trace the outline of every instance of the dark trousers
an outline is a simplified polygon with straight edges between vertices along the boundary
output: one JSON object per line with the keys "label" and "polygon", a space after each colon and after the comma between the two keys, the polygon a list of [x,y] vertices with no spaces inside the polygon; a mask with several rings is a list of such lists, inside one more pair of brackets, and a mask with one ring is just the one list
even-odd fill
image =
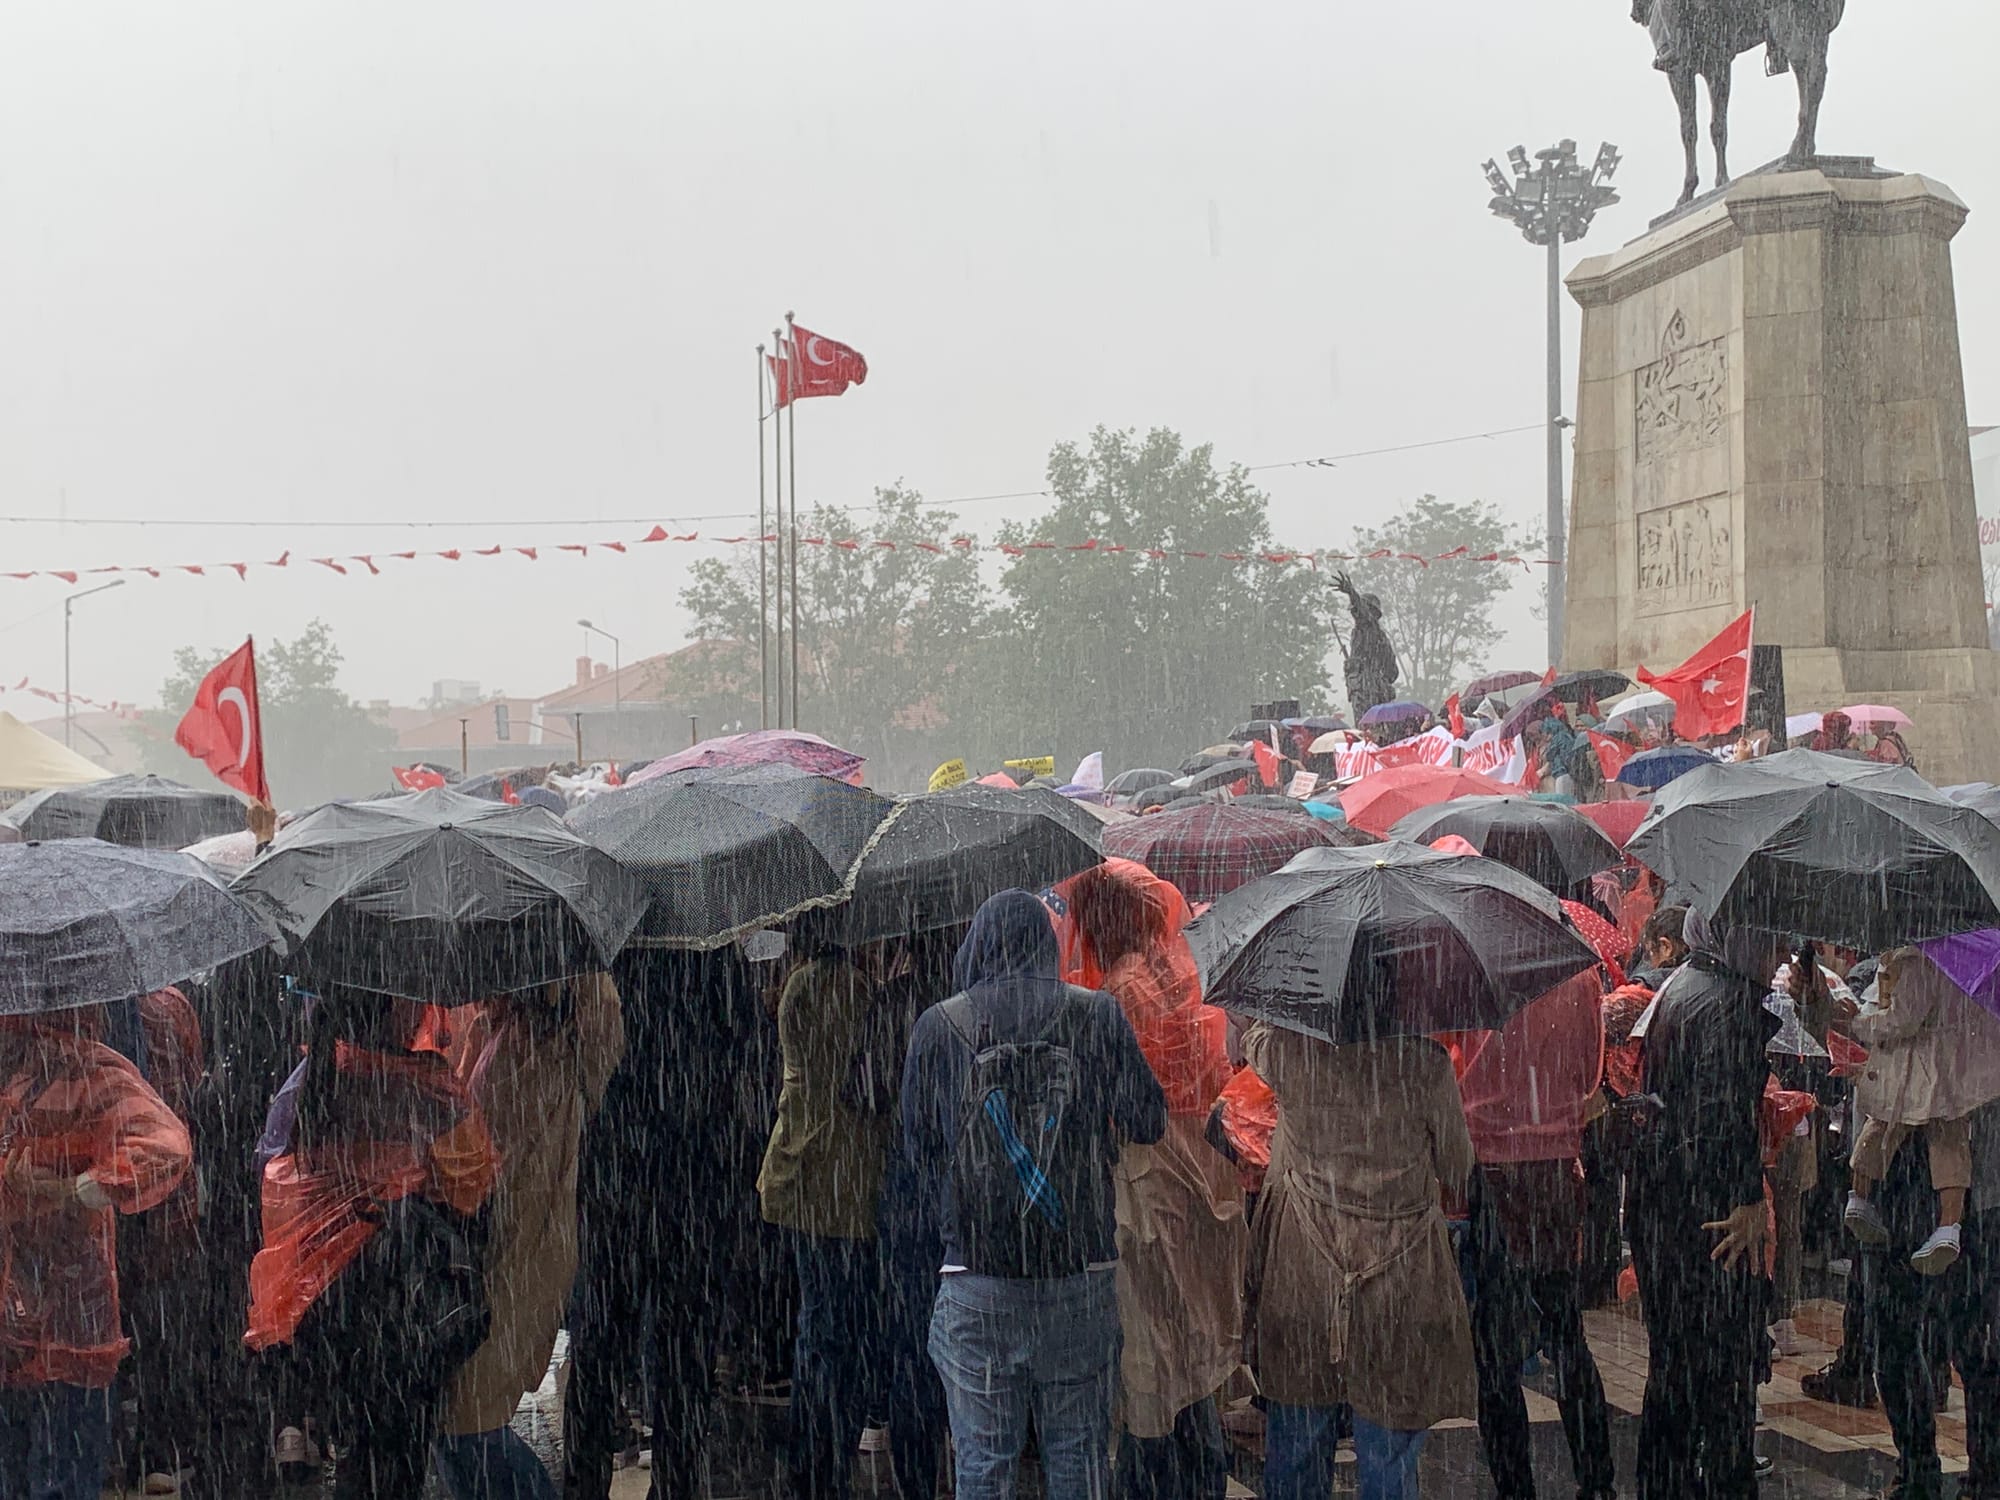
{"label": "dark trousers", "polygon": [[1938,1345],[1942,1344],[1965,1385],[1968,1469],[1959,1482],[1958,1494],[1966,1500],[2000,1500],[2000,1213],[1968,1214],[1962,1224],[1962,1257],[1942,1277],[1923,1277],[1908,1262],[1913,1243],[1896,1243],[1868,1255],[1867,1273],[1878,1302],[1875,1326],[1879,1386],[1899,1454],[1898,1477],[1906,1500],[1933,1500],[1944,1492],[1936,1445],[1936,1414],[1946,1393],[1936,1385]]}
{"label": "dark trousers", "polygon": [[714,1297],[702,1295],[704,1278],[684,1260],[678,1267],[647,1251],[638,1237],[624,1238],[613,1225],[585,1219],[581,1267],[570,1311],[570,1368],[564,1408],[564,1485],[571,1500],[607,1500],[615,1457],[625,1443],[624,1398],[649,1389],[653,1455],[649,1493],[653,1500],[692,1500],[702,1493],[707,1454],[717,1327],[722,1311]]}
{"label": "dark trousers", "polygon": [[881,1362],[886,1365],[887,1411],[891,1458],[896,1487],[903,1500],[933,1500],[943,1460],[948,1422],[943,1386],[928,1351],[928,1339],[938,1282],[939,1253],[933,1244],[900,1240],[886,1232],[882,1240],[883,1307],[887,1323]]}
{"label": "dark trousers", "polygon": [[1583,1332],[1577,1272],[1547,1247],[1536,1247],[1539,1269],[1510,1247],[1498,1210],[1495,1185],[1475,1172],[1471,1194],[1472,1223],[1466,1244],[1472,1286],[1471,1317],[1479,1395],[1478,1418],[1483,1448],[1500,1500],[1531,1500],[1535,1493],[1529,1423],[1520,1372],[1524,1359],[1539,1349],[1550,1355],[1557,1381],[1557,1399],[1579,1495],[1610,1494],[1616,1483],[1604,1386]]}
{"label": "dark trousers", "polygon": [[1581,1161],[1585,1180],[1585,1203],[1581,1238],[1580,1297],[1583,1307],[1598,1307],[1615,1301],[1618,1281],[1623,1264],[1621,1215],[1623,1204],[1625,1168],[1624,1155],[1613,1140],[1611,1115],[1605,1114],[1585,1128],[1582,1139]]}
{"label": "dark trousers", "polygon": [[799,1284],[799,1316],[794,1351],[789,1462],[794,1500],[847,1500],[877,1350],[881,1347],[878,1247],[876,1241],[797,1233],[792,1237]]}
{"label": "dark trousers", "polygon": [[113,1444],[110,1391],[58,1383],[0,1389],[0,1494],[11,1500],[99,1500]]}
{"label": "dark trousers", "polygon": [[1754,1448],[1756,1371],[1768,1299],[1768,1281],[1741,1263],[1731,1272],[1710,1258],[1717,1235],[1700,1227],[1709,1216],[1691,1203],[1689,1193],[1666,1186],[1652,1191],[1635,1175],[1629,1209],[1634,1260],[1649,1342],[1649,1367],[1638,1442],[1638,1494],[1641,1500],[1679,1500],[1698,1495],[1718,1500],[1757,1495]]}
{"label": "dark trousers", "polygon": [[1229,1464],[1218,1404],[1213,1396],[1180,1410],[1170,1433],[1156,1438],[1137,1438],[1128,1431],[1120,1436],[1113,1486],[1114,1500],[1222,1500],[1227,1491]]}

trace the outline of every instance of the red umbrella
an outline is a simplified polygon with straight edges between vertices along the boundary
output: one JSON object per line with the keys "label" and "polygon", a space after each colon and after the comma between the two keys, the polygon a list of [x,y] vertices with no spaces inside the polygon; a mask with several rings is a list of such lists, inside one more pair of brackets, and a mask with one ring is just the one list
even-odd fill
{"label": "red umbrella", "polygon": [[1329,823],[1293,814],[1202,802],[1103,830],[1105,854],[1135,861],[1178,888],[1191,903],[1208,901],[1278,870],[1304,849],[1354,842],[1354,836]]}
{"label": "red umbrella", "polygon": [[1621,851],[1637,829],[1652,805],[1649,799],[1633,798],[1613,801],[1577,804],[1572,810],[1592,820]]}
{"label": "red umbrella", "polygon": [[630,777],[630,784],[637,785],[684,769],[785,763],[811,773],[845,780],[855,776],[865,759],[806,732],[794,730],[760,730],[711,739],[656,761]]}
{"label": "red umbrella", "polygon": [[1420,808],[1461,796],[1494,796],[1521,795],[1522,788],[1461,767],[1413,765],[1370,774],[1341,793],[1341,805],[1349,824],[1386,838],[1391,827],[1403,816]]}

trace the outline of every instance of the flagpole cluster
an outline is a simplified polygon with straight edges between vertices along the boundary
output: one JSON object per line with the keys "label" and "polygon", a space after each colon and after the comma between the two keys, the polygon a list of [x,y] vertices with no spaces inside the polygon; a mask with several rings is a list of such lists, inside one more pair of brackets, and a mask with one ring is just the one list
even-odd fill
{"label": "flagpole cluster", "polygon": [[[803,622],[797,485],[796,400],[817,396],[837,396],[866,380],[867,363],[857,350],[799,327],[792,312],[786,311],[784,328],[773,330],[775,353],[767,354],[763,343],[755,346],[758,365],[759,537],[770,545],[760,560],[758,645],[763,728],[800,728],[801,676]],[[768,467],[763,427],[767,416],[772,420]],[[788,439],[791,447],[789,466],[785,452]]]}

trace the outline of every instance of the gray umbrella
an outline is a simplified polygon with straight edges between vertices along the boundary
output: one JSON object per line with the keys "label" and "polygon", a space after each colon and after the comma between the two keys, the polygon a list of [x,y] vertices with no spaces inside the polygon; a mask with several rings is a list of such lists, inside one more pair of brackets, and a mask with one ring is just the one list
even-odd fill
{"label": "gray umbrella", "polygon": [[29,1014],[118,1001],[158,989],[271,944],[273,937],[202,861],[178,852],[131,849],[90,838],[0,846],[0,1014]]}
{"label": "gray umbrella", "polygon": [[95,838],[130,847],[177,850],[206,838],[238,830],[244,826],[244,803],[229,791],[195,789],[153,774],[119,776],[80,785],[38,791],[9,808],[1,820],[20,831],[24,839]]}

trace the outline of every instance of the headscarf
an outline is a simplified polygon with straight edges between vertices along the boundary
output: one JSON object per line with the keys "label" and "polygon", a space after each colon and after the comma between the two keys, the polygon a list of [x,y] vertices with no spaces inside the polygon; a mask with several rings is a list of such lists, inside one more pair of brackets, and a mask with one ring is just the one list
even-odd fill
{"label": "headscarf", "polygon": [[1771,961],[1774,945],[1783,940],[1771,932],[1721,923],[1703,914],[1697,906],[1690,905],[1684,922],[1683,935],[1691,959],[1712,970],[1725,970],[1760,988],[1768,985],[1774,965]]}
{"label": "headscarf", "polygon": [[1052,983],[1060,981],[1060,953],[1048,911],[1039,899],[1025,890],[1010,889],[988,899],[979,909],[954,961],[953,982],[960,991],[968,991],[976,985],[1015,980],[1038,980]]}

